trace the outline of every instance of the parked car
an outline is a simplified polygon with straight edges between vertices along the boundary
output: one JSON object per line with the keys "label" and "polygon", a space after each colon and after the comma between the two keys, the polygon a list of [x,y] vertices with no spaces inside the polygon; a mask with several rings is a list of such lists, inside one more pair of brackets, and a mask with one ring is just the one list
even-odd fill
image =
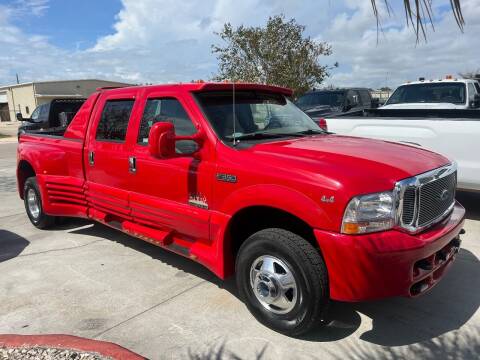
{"label": "parked car", "polygon": [[477,155],[480,151],[480,110],[443,109],[393,109],[385,107],[374,110],[366,111],[363,115],[346,116],[331,118],[323,121],[329,130],[337,134],[387,140],[405,143],[431,150],[442,154],[458,164],[458,189],[469,191],[480,191],[480,159]]}
{"label": "parked car", "polygon": [[378,106],[378,99],[373,99],[368,88],[344,88],[340,89],[329,89],[313,90],[299,97],[295,104],[300,108],[315,121],[319,123],[322,118],[335,116],[341,114],[349,114],[360,113],[366,109],[374,108]]}
{"label": "parked car", "polygon": [[223,279],[235,274],[240,296],[257,319],[277,331],[291,335],[306,333],[325,318],[329,300],[360,301],[395,296],[417,297],[433,287],[452,264],[459,249],[465,211],[455,200],[456,165],[437,153],[410,146],[369,139],[332,135],[322,130],[304,113],[288,100],[291,90],[267,85],[219,83],[193,83],[187,84],[131,87],[96,92],[85,102],[63,134],[47,136],[31,133],[21,134],[18,149],[18,190],[32,225],[42,229],[53,226],[57,217],[71,216],[91,219],[199,262]]}
{"label": "parked car", "polygon": [[480,86],[478,81],[470,79],[455,79],[448,75],[447,78],[438,80],[426,80],[420,77],[419,81],[411,82],[399,86],[392,94],[381,109],[475,109],[480,107]]}
{"label": "parked car", "polygon": [[87,99],[75,98],[77,99],[66,98],[68,99],[55,99],[50,102],[39,105],[32,113],[31,118],[23,118],[21,114],[17,114],[17,119],[23,122],[19,127],[18,131],[18,135],[28,132],[34,131],[39,132],[47,131],[51,133],[55,129],[61,133],[71,121],[76,113]]}

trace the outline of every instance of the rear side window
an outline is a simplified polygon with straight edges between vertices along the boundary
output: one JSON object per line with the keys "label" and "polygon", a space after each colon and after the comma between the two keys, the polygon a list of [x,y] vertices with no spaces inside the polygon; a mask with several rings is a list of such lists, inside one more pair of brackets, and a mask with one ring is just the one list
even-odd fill
{"label": "rear side window", "polygon": [[117,141],[125,141],[127,130],[131,112],[134,104],[134,100],[111,100],[106,102],[97,129],[96,136],[96,140]]}
{"label": "rear side window", "polygon": [[150,129],[156,122],[171,122],[174,126],[176,134],[182,136],[189,136],[194,134],[198,131],[181,104],[177,99],[171,98],[164,98],[162,99],[149,99],[146,104],[140,127],[138,139],[138,144],[147,144],[149,135]]}

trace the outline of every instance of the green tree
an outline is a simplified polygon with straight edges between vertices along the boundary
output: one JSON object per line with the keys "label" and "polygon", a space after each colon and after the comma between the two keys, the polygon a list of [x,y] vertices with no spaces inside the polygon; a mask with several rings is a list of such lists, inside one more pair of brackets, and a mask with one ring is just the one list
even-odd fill
{"label": "green tree", "polygon": [[297,96],[319,84],[329,75],[328,71],[331,67],[319,63],[320,58],[331,54],[331,46],[324,42],[317,42],[303,34],[305,27],[299,24],[293,19],[286,21],[283,15],[278,15],[269,18],[265,27],[249,27],[241,26],[234,28],[230,23],[226,23],[221,31],[217,34],[224,42],[226,46],[212,45],[212,52],[216,55],[219,62],[219,73],[215,76],[215,80],[237,80],[270,84],[292,88]]}

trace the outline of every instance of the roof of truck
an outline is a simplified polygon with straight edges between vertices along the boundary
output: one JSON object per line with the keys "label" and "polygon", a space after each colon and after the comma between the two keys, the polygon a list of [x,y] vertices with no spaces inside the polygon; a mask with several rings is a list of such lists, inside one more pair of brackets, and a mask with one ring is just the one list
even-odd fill
{"label": "roof of truck", "polygon": [[448,78],[444,79],[427,79],[415,81],[412,81],[401,84],[401,86],[406,85],[422,84],[431,83],[466,83],[464,84],[472,83],[476,83],[477,81],[472,79],[456,78]]}
{"label": "roof of truck", "polygon": [[235,90],[256,90],[280,93],[290,97],[293,93],[292,89],[277,86],[243,82],[205,82],[197,81],[199,82],[167,84],[146,85],[123,87],[114,88],[110,87],[96,89],[99,91],[120,92],[127,87],[128,89],[135,88],[157,88],[160,90],[177,90],[182,89],[189,92],[210,91],[223,91],[221,90],[231,91],[235,86]]}

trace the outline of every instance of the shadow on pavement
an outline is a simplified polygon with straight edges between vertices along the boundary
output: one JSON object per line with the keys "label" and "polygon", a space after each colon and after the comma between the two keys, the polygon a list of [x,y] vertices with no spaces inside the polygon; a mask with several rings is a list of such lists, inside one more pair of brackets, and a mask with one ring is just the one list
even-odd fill
{"label": "shadow on pavement", "polygon": [[0,229],[0,263],[11,259],[16,257],[23,252],[23,251],[30,243],[29,241],[20,236],[16,234],[6,230]]}
{"label": "shadow on pavement", "polygon": [[466,211],[466,218],[472,220],[480,220],[480,193],[476,192],[467,192],[459,191],[456,195],[456,199],[465,207]]}
{"label": "shadow on pavement", "polygon": [[474,315],[480,305],[480,262],[474,254],[462,248],[450,271],[440,283],[427,294],[416,299],[396,298],[375,302],[357,304],[355,309],[373,319],[372,329],[362,334],[360,339],[376,344],[386,346],[398,346],[416,343],[431,339],[460,328]]}
{"label": "shadow on pavement", "polygon": [[334,353],[327,350],[331,358],[341,360],[345,359],[345,354],[349,354],[349,358],[353,359],[362,360],[378,359],[389,360],[418,359],[427,360],[447,359],[478,360],[480,352],[480,328],[468,328],[461,332],[452,332],[450,335],[428,340],[408,346],[390,347],[384,347],[380,348],[371,346],[364,342],[346,342],[338,344],[338,347]]}
{"label": "shadow on pavement", "polygon": [[[98,223],[80,222],[82,225],[92,224],[91,226],[74,229],[68,233],[87,235],[95,237],[99,237],[119,243],[134,250],[145,254],[168,265],[201,278],[208,281],[216,284],[229,291],[228,287],[220,286],[224,283],[207,269],[200,264],[164,249],[137,238],[128,235],[122,232],[108,227]],[[69,226],[67,223],[65,227]]]}
{"label": "shadow on pavement", "polygon": [[[365,303],[351,303],[333,302],[331,306],[330,324],[301,337],[302,340],[318,342],[329,342],[338,340],[348,337],[360,327],[362,314],[372,319],[372,329],[363,333],[360,338],[367,342],[384,346],[394,346],[409,345],[428,341],[441,335],[460,328],[472,317],[480,306],[480,263],[477,257],[468,250],[462,249],[458,255],[457,260],[441,282],[427,294],[416,299],[397,298]],[[188,259],[100,224],[95,223],[90,226],[76,229],[70,232],[108,239],[143,253],[168,265],[213,283],[238,297],[234,279],[221,280],[203,266]]]}

